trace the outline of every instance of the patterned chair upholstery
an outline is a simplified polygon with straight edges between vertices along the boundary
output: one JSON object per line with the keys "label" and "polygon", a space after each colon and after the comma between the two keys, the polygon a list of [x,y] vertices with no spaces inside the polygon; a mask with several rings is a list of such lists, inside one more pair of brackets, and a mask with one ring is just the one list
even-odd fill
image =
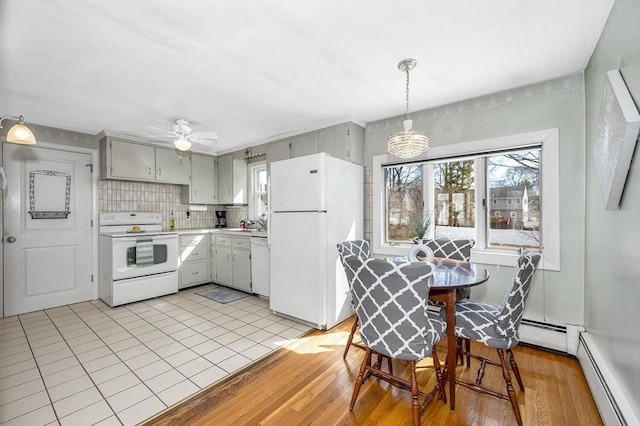
{"label": "patterned chair upholstery", "polygon": [[[471,354],[468,349],[463,355],[482,361],[475,384],[462,382],[457,383],[476,391],[492,394],[501,398],[510,400],[518,424],[523,425],[519,410],[516,393],[512,385],[508,367],[511,367],[520,387],[524,391],[522,380],[512,350],[519,342],[519,329],[533,277],[539,263],[541,255],[538,251],[521,250],[517,266],[514,272],[513,281],[506,292],[502,302],[499,306],[493,306],[482,302],[465,299],[456,303],[456,323],[455,330],[458,337],[478,341],[496,349],[501,363]],[[503,395],[480,387],[481,381],[484,374],[484,368],[487,363],[502,367],[507,389],[508,396]]]}
{"label": "patterned chair upholstery", "polygon": [[370,257],[370,246],[368,241],[364,240],[353,240],[349,241],[344,241],[337,244],[337,248],[341,258],[343,258],[349,255],[355,255],[362,258],[366,258]]}
{"label": "patterned chair upholstery", "polygon": [[[363,258],[370,258],[370,246],[368,241],[364,240],[353,240],[351,241],[345,241],[337,244],[337,248],[340,256],[341,261],[344,266],[344,259],[346,256],[353,255]],[[357,315],[349,335],[343,354],[343,359],[345,359],[351,346],[354,346],[361,349],[366,348],[358,342],[354,342],[354,337],[358,327],[358,320]]]}
{"label": "patterned chair upholstery", "polygon": [[[475,240],[471,239],[461,239],[439,238],[434,239],[423,239],[421,242],[432,250],[436,258],[443,258],[465,262],[470,262],[471,250],[475,244]],[[420,240],[418,238],[414,238],[414,243],[418,243]]]}
{"label": "patterned chair upholstery", "polygon": [[[353,410],[361,386],[368,377],[373,375],[394,385],[412,392],[415,425],[420,423],[420,411],[432,400],[437,392],[441,400],[446,401],[440,366],[434,346],[446,335],[446,324],[437,315],[427,310],[429,289],[433,281],[434,265],[424,262],[395,263],[386,259],[366,258],[351,255],[343,258],[343,263],[349,282],[353,299],[360,324],[360,332],[366,351],[355,386],[349,410]],[[372,352],[392,358],[409,361],[411,374],[411,382],[381,371],[379,364],[371,365]],[[437,380],[437,385],[428,394],[418,390],[416,371],[416,362],[429,356],[433,357]],[[423,397],[423,404],[419,404],[419,397]]]}

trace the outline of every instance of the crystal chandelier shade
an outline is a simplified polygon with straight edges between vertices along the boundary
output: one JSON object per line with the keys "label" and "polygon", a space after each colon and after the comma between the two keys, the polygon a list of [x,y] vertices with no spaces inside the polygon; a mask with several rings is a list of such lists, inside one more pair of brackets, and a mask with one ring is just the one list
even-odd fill
{"label": "crystal chandelier shade", "polygon": [[409,71],[415,67],[418,62],[414,59],[405,59],[398,64],[398,69],[406,73],[406,108],[405,119],[403,123],[404,131],[396,133],[390,135],[387,143],[389,153],[401,158],[411,158],[419,155],[429,148],[429,134],[425,132],[417,132],[412,130],[412,120],[408,119],[409,109]]}

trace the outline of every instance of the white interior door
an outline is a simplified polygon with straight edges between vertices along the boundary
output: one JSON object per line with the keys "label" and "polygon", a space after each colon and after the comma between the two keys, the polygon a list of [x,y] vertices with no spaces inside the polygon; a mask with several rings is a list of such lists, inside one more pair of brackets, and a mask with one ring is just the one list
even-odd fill
{"label": "white interior door", "polygon": [[8,183],[3,193],[4,201],[4,315],[8,316],[88,300],[93,297],[92,268],[93,249],[91,228],[92,208],[92,186],[90,154],[72,152],[4,143],[3,148],[3,161]]}

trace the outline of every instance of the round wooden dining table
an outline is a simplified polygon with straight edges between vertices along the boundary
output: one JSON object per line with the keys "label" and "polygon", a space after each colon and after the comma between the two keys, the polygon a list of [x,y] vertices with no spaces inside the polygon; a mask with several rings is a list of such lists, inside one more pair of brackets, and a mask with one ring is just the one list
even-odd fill
{"label": "round wooden dining table", "polygon": [[[429,295],[430,300],[441,302],[445,303],[447,344],[447,366],[445,378],[449,383],[449,402],[451,411],[455,410],[455,378],[456,356],[455,315],[455,306],[458,290],[466,289],[486,282],[489,278],[489,272],[484,268],[474,264],[446,259],[436,258],[433,263],[435,267],[433,284],[430,288]],[[392,257],[388,259],[399,263],[408,261],[407,257]]]}

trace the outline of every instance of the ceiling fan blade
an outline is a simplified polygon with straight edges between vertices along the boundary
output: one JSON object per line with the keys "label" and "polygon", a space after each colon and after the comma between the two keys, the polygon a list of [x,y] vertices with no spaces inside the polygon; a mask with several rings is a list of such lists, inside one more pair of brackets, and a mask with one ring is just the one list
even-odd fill
{"label": "ceiling fan blade", "polygon": [[194,132],[196,133],[192,133],[188,136],[200,139],[214,139],[212,140],[218,139],[218,137],[217,133],[213,132]]}
{"label": "ceiling fan blade", "polygon": [[213,146],[214,144],[214,140],[208,139],[192,139],[192,142],[203,146]]}
{"label": "ceiling fan blade", "polygon": [[147,137],[160,138],[175,138],[176,136],[169,134],[162,134],[160,135],[147,135]]}
{"label": "ceiling fan blade", "polygon": [[146,127],[150,129],[151,129],[167,133],[172,132],[171,130],[164,128],[160,128],[153,126],[147,125]]}

